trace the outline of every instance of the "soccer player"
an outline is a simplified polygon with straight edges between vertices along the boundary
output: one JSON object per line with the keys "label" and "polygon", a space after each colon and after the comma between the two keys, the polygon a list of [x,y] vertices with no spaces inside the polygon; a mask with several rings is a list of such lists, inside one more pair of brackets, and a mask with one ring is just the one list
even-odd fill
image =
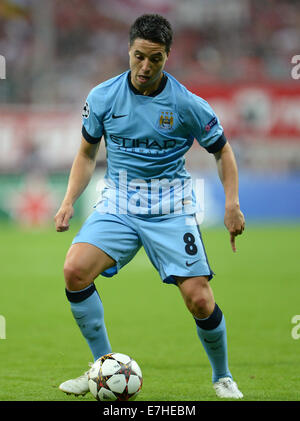
{"label": "soccer player", "polygon": [[[94,360],[110,352],[111,348],[105,325],[103,307],[94,282],[98,275],[112,276],[131,260],[142,245],[163,282],[177,286],[188,309],[194,318],[198,336],[206,352],[212,368],[212,380],[217,396],[223,398],[243,398],[228,367],[226,329],[224,315],[216,303],[209,281],[214,276],[207,259],[199,228],[195,218],[197,207],[191,177],[184,167],[184,155],[192,146],[194,139],[204,148],[215,157],[218,170],[225,191],[225,211],[224,222],[229,232],[231,247],[235,251],[235,237],[243,232],[245,223],[239,204],[237,166],[231,146],[226,139],[218,118],[207,102],[189,91],[173,77],[163,69],[169,56],[172,40],[172,29],[170,23],[161,15],[143,15],[137,19],[130,28],[129,51],[129,70],[94,87],[88,95],[83,111],[82,138],[81,145],[72,165],[65,197],[55,217],[56,229],[60,233],[69,229],[69,222],[74,212],[73,205],[88,184],[95,168],[96,158],[102,136],[105,140],[107,159],[106,185],[99,201],[74,239],[66,257],[64,268],[66,291],[73,315],[92,353]],[[58,387],[63,391],[77,395],[88,393],[88,371],[76,379],[67,380]]]}

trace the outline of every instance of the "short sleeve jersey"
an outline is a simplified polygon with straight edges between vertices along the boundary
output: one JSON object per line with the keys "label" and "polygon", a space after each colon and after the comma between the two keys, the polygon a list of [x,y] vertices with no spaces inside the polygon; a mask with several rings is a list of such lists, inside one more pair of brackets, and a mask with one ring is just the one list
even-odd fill
{"label": "short sleeve jersey", "polygon": [[[212,108],[205,100],[191,92],[168,73],[164,72],[159,88],[149,96],[140,94],[131,83],[129,70],[94,87],[87,97],[82,116],[82,134],[87,142],[96,143],[105,137],[107,168],[105,177],[106,185],[97,208],[131,213],[128,204],[131,200],[135,214],[147,216],[179,213],[179,204],[189,203],[193,196],[191,177],[185,168],[184,154],[192,147],[194,139],[210,153],[216,153],[225,145],[226,139],[218,118]],[[162,212],[162,200],[171,192],[174,198],[168,212]],[[189,207],[182,212],[192,213],[193,209]]]}

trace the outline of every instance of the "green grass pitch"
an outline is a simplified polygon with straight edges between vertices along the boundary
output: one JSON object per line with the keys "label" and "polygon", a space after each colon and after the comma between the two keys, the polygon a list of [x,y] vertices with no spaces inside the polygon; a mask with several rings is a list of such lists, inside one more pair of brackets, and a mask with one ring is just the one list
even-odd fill
{"label": "green grass pitch", "polygon": [[[248,226],[242,237],[237,238],[237,254],[232,253],[225,227],[204,229],[202,233],[210,263],[216,275],[211,282],[216,301],[224,312],[227,325],[230,369],[244,395],[246,401],[300,401],[300,340],[292,337],[292,316],[300,314],[299,283],[300,276],[299,259],[300,225],[267,226]],[[66,251],[79,226],[74,223],[68,233],[56,233],[54,229],[36,230],[21,230],[8,225],[1,225],[1,268],[0,313],[6,319],[6,339],[0,339],[0,401],[52,401],[93,400],[91,394],[81,397],[67,396],[58,390],[58,385],[66,379],[76,377],[88,368],[91,354],[74,321],[64,291],[62,268]],[[98,277],[96,285],[104,304],[106,322],[113,351],[128,354],[138,361],[143,372],[144,384],[137,401],[210,401],[217,400],[211,384],[211,370],[205,353],[198,339],[193,319],[186,309],[176,287],[164,284],[141,250],[133,261],[113,278]]]}

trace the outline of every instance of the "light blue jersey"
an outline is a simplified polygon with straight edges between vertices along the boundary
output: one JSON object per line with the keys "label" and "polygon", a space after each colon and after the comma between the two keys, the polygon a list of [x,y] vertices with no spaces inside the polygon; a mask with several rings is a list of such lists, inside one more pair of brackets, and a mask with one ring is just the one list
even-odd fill
{"label": "light blue jersey", "polygon": [[100,212],[119,213],[152,216],[181,213],[190,214],[196,211],[191,177],[185,168],[185,154],[193,144],[194,139],[210,153],[215,153],[223,147],[226,141],[218,118],[207,102],[189,91],[173,77],[165,72],[158,90],[149,96],[142,95],[131,85],[129,70],[120,75],[102,83],[92,89],[87,98],[84,108],[82,133],[87,142],[96,143],[104,136],[107,154],[107,170],[105,178],[106,186],[97,207]]}

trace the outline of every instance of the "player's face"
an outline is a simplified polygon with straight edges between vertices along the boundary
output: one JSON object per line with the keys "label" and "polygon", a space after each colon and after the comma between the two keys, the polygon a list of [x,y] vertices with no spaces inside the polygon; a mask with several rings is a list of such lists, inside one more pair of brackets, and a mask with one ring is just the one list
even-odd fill
{"label": "player's face", "polygon": [[168,56],[164,45],[143,39],[137,38],[129,48],[129,63],[131,71],[131,82],[135,88],[145,95],[148,95],[157,89],[159,85],[162,76],[162,72]]}

